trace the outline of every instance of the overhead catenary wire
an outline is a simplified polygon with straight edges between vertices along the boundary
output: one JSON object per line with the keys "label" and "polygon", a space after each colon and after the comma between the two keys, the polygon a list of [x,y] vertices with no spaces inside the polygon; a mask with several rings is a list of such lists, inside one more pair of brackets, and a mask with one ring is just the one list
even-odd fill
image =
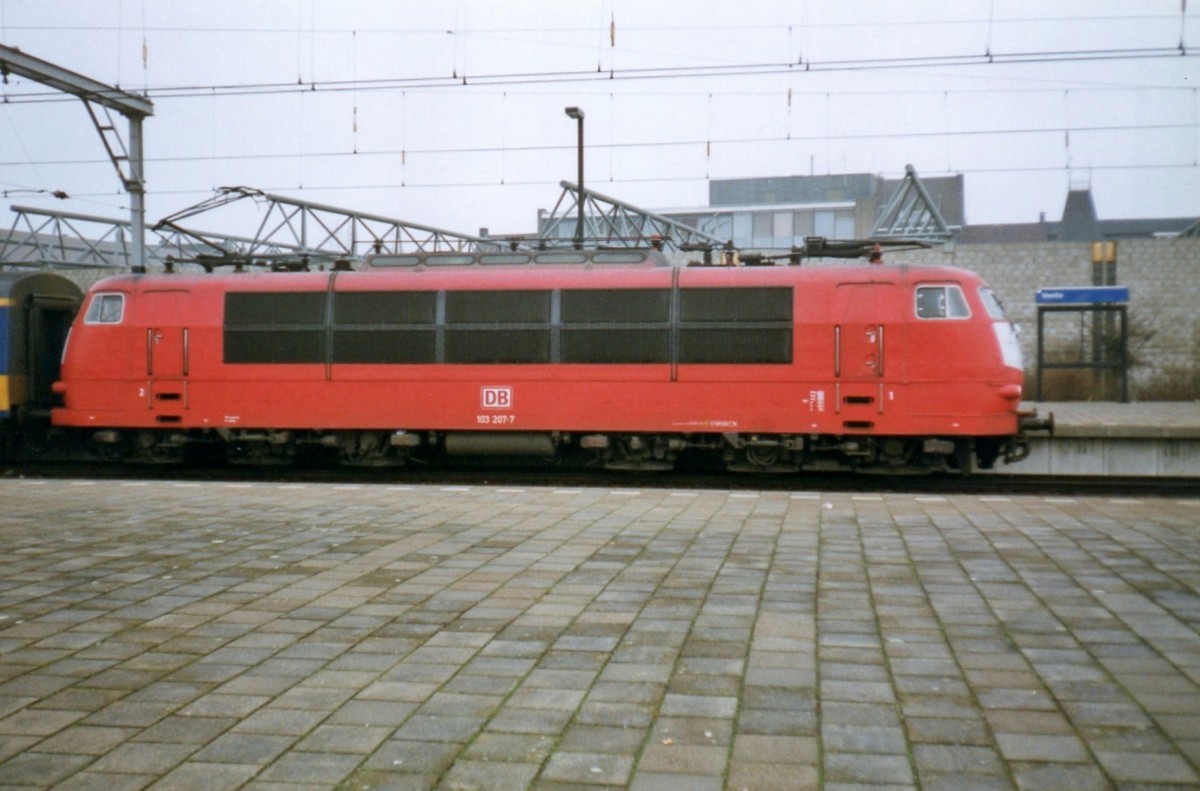
{"label": "overhead catenary wire", "polygon": [[[411,189],[464,189],[559,186],[562,182],[548,179],[508,180],[501,184],[498,180],[451,181],[362,184],[310,184],[302,187],[295,184],[284,183],[255,186],[263,192],[318,192]],[[1155,164],[1120,164],[1087,166],[1087,172],[1109,172],[1196,169],[1200,167],[1189,162]],[[699,183],[709,181],[709,177],[699,174],[674,176],[627,176],[611,179],[610,183],[633,184]],[[1046,166],[1019,166],[978,168],[968,172],[978,175],[996,175],[1053,173],[1065,171],[1062,165]],[[211,191],[199,189],[167,189],[155,191],[157,196],[211,195]],[[125,197],[123,193],[113,191],[72,194],[71,198]],[[900,178],[903,174],[899,172],[884,172],[876,175],[887,178]],[[936,174],[940,171],[928,171],[925,175]]]}
{"label": "overhead catenary wire", "polygon": [[[1026,65],[1043,63],[1200,57],[1200,51],[1180,50],[1173,47],[1071,50],[981,55],[956,55],[794,62],[759,62],[713,66],[683,66],[630,68],[597,73],[591,70],[568,70],[457,75],[457,66],[452,74],[397,78],[374,78],[320,81],[244,83],[240,84],[159,86],[146,89],[147,96],[156,100],[200,96],[254,96],[330,92],[363,92],[421,90],[459,86],[463,88],[545,84],[565,84],[597,82],[674,80],[725,77],[751,77],[786,74],[941,68],[968,66]],[[70,101],[59,93],[39,91],[8,94],[5,103],[61,102]]]}
{"label": "overhead catenary wire", "polygon": [[[699,147],[710,153],[713,146],[773,143],[791,143],[917,138],[977,137],[997,135],[1063,134],[1068,128],[1064,126],[963,130],[937,130],[902,132],[888,130],[795,135],[692,139],[667,141],[596,142],[589,144],[589,150],[656,149]],[[416,148],[330,150],[319,152],[250,152],[238,154],[162,156],[148,156],[145,161],[158,164],[221,161],[387,156],[437,155],[569,151],[574,151],[576,146],[565,144],[541,145],[502,145],[495,146]],[[1190,123],[1164,123],[1160,124],[1126,124],[1080,127],[1070,127],[1069,131],[1078,134],[1147,131],[1189,130],[1195,127]],[[0,167],[26,165],[35,166],[58,165],[69,166],[107,164],[110,160],[98,158],[71,159],[0,161]]]}
{"label": "overhead catenary wire", "polygon": [[[1178,13],[1122,14],[1013,16],[1001,19],[985,18],[938,18],[936,24],[950,26],[974,26],[1020,24],[1047,22],[1062,24],[1099,21],[1120,22],[1155,20],[1172,21],[1182,19]],[[726,25],[687,24],[621,25],[624,33],[651,33],[660,36],[667,33],[747,31],[770,32],[786,32],[791,23],[750,23]],[[143,28],[148,32],[193,34],[202,33],[273,34],[292,34],[296,28],[261,26],[194,26],[148,25]],[[474,35],[525,33],[578,33],[595,34],[596,28],[591,25],[559,26],[477,28],[470,32]],[[93,31],[114,32],[120,30],[121,25],[65,25],[9,24],[5,27],[9,31]],[[446,36],[447,27],[402,28],[379,25],[368,31],[379,35],[425,35]],[[839,22],[814,22],[806,18],[803,27],[814,31],[879,27],[880,22],[867,20]],[[928,26],[929,19],[890,21],[888,27]],[[339,35],[349,33],[352,28],[330,27],[313,30],[318,34]]]}

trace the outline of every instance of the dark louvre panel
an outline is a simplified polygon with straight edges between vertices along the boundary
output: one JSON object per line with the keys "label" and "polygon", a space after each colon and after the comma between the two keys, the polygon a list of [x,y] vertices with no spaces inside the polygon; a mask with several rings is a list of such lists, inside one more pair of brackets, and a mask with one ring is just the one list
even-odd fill
{"label": "dark louvre panel", "polygon": [[567,324],[596,323],[665,323],[669,321],[670,291],[665,289],[626,289],[622,290],[564,290],[561,294],[562,323]]}
{"label": "dark louvre panel", "polygon": [[229,364],[324,364],[324,329],[326,292],[232,292],[225,295],[224,361]]}
{"label": "dark louvre panel", "polygon": [[446,293],[446,320],[448,324],[517,324],[546,323],[550,321],[551,291],[509,291],[495,292],[473,291],[451,291]]}
{"label": "dark louvre panel", "polygon": [[344,364],[435,364],[436,334],[434,330],[408,330],[388,328],[379,330],[361,329],[352,330],[340,329],[335,331],[333,338],[333,362]]}
{"label": "dark louvre panel", "polygon": [[792,321],[792,289],[788,287],[757,287],[753,288],[685,288],[680,291],[680,317],[683,322],[746,322]]}
{"label": "dark louvre panel", "polygon": [[323,363],[324,332],[319,329],[304,330],[254,329],[227,329],[224,334],[224,361],[228,364],[248,363],[252,364]]}
{"label": "dark louvre panel", "polygon": [[334,295],[334,325],[434,324],[436,318],[437,292],[341,292]]}
{"label": "dark louvre panel", "polygon": [[538,364],[550,362],[550,330],[544,329],[497,330],[493,329],[465,330],[447,329],[445,336],[445,362],[449,364]]}
{"label": "dark louvre panel", "polygon": [[579,364],[583,363],[602,364],[625,363],[666,363],[670,362],[669,347],[669,332],[666,328],[658,329],[601,329],[562,330],[561,362]]}
{"label": "dark louvre panel", "polygon": [[786,328],[774,329],[743,328],[735,329],[693,329],[685,328],[680,331],[680,363],[691,364],[786,364],[792,362],[792,331]]}
{"label": "dark louvre panel", "polygon": [[233,292],[225,294],[225,327],[296,325],[319,325],[324,323],[325,303],[325,292]]}

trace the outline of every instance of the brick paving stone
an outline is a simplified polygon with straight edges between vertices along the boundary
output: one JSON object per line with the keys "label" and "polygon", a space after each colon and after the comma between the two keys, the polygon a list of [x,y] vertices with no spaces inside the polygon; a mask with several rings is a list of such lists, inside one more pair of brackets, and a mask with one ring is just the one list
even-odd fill
{"label": "brick paving stone", "polygon": [[673,739],[665,739],[650,742],[642,752],[637,764],[639,771],[659,773],[693,774],[719,776],[723,776],[728,758],[728,750],[722,746],[700,746],[675,743]]}
{"label": "brick paving stone", "polygon": [[544,767],[541,776],[543,780],[591,785],[626,785],[632,773],[633,763],[632,757],[609,754],[593,753],[577,753],[558,751],[551,756]]}
{"label": "brick paving stone", "polygon": [[824,769],[823,776],[826,783],[841,783],[874,784],[899,782],[903,783],[912,777],[912,770],[907,756],[899,755],[891,756],[887,755],[881,756],[852,753],[827,753],[824,757]]}
{"label": "brick paving stone", "polygon": [[411,741],[393,738],[381,745],[362,765],[365,770],[393,773],[411,773],[436,776],[440,775],[451,765],[462,750],[462,745],[453,742],[435,743],[420,741]]}
{"label": "brick paving stone", "polygon": [[834,723],[822,724],[821,739],[826,752],[882,754],[906,754],[908,749],[904,729],[898,725],[893,727],[877,727],[857,725],[841,725]]}
{"label": "brick paving stone", "polygon": [[437,787],[449,791],[508,791],[526,788],[538,773],[541,767],[539,763],[499,762],[476,761],[466,759],[456,762]]}
{"label": "brick paving stone", "polygon": [[97,760],[89,769],[104,773],[125,772],[150,776],[164,774],[195,752],[196,748],[189,745],[155,744],[146,743],[125,743],[113,749]]}
{"label": "brick paving stone", "polygon": [[[540,765],[556,747],[556,741],[552,736],[533,734],[492,733],[483,733],[463,752],[463,757],[474,761],[487,762],[516,761]],[[588,743],[594,749],[598,749],[596,735],[590,733],[576,743],[581,747]],[[571,739],[569,732],[562,742],[562,748],[572,752]],[[618,750],[598,750],[605,752],[618,752]]]}
{"label": "brick paving stone", "polygon": [[6,787],[19,787],[44,788],[68,777],[86,766],[93,759],[84,755],[66,755],[33,751],[23,752],[12,757],[0,764],[0,784]]}
{"label": "brick paving stone", "polygon": [[1083,743],[1075,736],[1059,736],[1043,734],[1028,735],[1024,734],[1001,733],[996,735],[996,742],[1004,759],[1011,762],[1021,761],[1030,762],[1039,761],[1073,763],[1086,762],[1090,760],[1088,753]]}
{"label": "brick paving stone", "polygon": [[238,720],[231,718],[187,717],[173,715],[163,719],[141,732],[133,740],[157,743],[200,745],[206,744],[236,724]]}
{"label": "brick paving stone", "polygon": [[639,769],[634,775],[629,787],[629,791],[722,791],[725,787],[724,779],[720,777],[692,774],[680,774],[676,773],[662,774],[643,771]]}
{"label": "brick paving stone", "polygon": [[75,774],[54,786],[55,791],[140,791],[155,781],[156,777],[145,775],[117,773],[105,773],[86,770]]}
{"label": "brick paving stone", "polygon": [[252,765],[202,763],[184,762],[149,787],[154,791],[233,791],[241,787],[256,774],[259,767]]}
{"label": "brick paving stone", "polygon": [[[504,707],[488,722],[488,728],[496,731],[531,734],[553,734],[562,732],[575,714],[572,710],[531,709],[513,707]],[[580,720],[592,721],[590,717],[585,717]]]}
{"label": "brick paving stone", "polygon": [[1018,787],[1022,791],[1061,791],[1066,788],[1081,791],[1103,791],[1113,787],[1099,767],[1092,765],[1049,763],[1037,763],[1029,764],[1016,762],[1009,765]]}
{"label": "brick paving stone", "polygon": [[1114,752],[1097,751],[1097,757],[1102,767],[1117,783],[1200,784],[1200,777],[1185,757],[1175,754]]}

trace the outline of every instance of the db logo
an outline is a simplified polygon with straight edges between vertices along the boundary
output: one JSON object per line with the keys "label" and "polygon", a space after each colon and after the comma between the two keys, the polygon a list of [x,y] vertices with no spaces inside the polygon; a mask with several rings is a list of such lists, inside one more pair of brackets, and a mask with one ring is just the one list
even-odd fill
{"label": "db logo", "polygon": [[511,386],[485,386],[481,388],[481,404],[483,409],[510,409],[513,405],[513,391]]}

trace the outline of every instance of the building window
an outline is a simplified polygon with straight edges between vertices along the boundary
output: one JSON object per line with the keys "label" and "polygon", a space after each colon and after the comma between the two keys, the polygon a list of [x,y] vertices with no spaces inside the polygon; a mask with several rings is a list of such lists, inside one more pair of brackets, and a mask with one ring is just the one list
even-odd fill
{"label": "building window", "polygon": [[804,238],[814,235],[814,214],[812,210],[794,212],[794,216],[793,233],[794,237],[802,242]]}
{"label": "building window", "polygon": [[767,212],[755,212],[753,215],[753,230],[752,235],[753,241],[753,245],[758,247],[769,246],[773,235],[773,213]]}
{"label": "building window", "polygon": [[831,210],[821,210],[814,213],[814,235],[819,237],[830,238],[836,238],[836,219],[835,212]]}
{"label": "building window", "polygon": [[775,212],[773,220],[773,235],[778,238],[787,238],[790,243],[790,239],[793,235],[793,217],[794,213],[790,211],[784,212]]}
{"label": "building window", "polygon": [[843,239],[852,239],[856,237],[856,225],[854,212],[850,210],[840,210],[835,213],[835,234],[834,238]]}

